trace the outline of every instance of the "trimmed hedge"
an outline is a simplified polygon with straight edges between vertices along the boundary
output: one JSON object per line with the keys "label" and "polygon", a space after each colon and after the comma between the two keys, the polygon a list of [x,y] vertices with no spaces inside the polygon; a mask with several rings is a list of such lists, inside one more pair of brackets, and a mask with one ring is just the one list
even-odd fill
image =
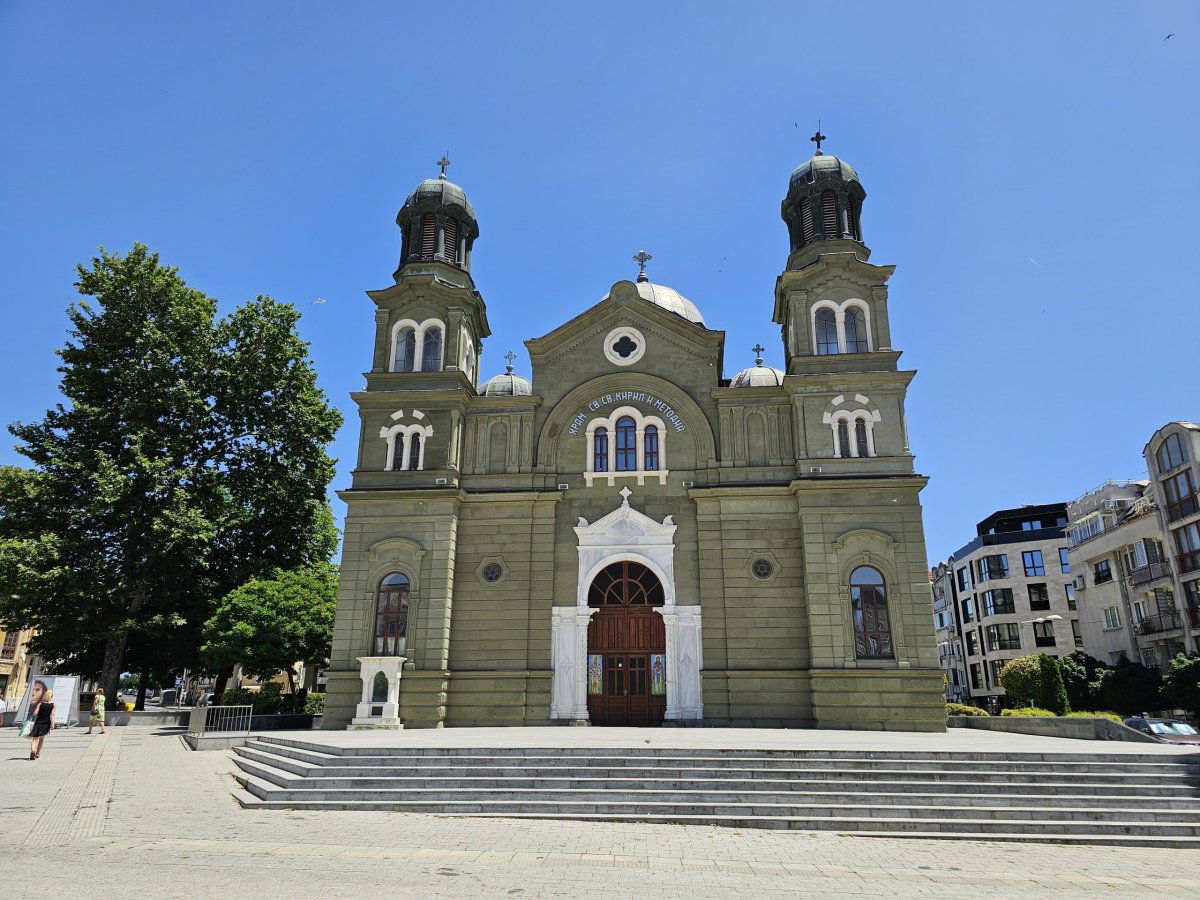
{"label": "trimmed hedge", "polygon": [[1055,717],[1055,713],[1051,711],[1034,707],[1004,709],[1001,714],[1002,716],[1021,717]]}
{"label": "trimmed hedge", "polygon": [[306,697],[304,713],[315,715],[323,715],[324,711],[326,694],[322,692],[310,692]]}
{"label": "trimmed hedge", "polygon": [[1110,720],[1118,724],[1124,724],[1124,719],[1119,714],[1109,711],[1074,711],[1067,714],[1067,717],[1080,717],[1101,718]]}
{"label": "trimmed hedge", "polygon": [[986,717],[990,714],[983,709],[974,706],[958,703],[950,702],[946,704],[946,712],[947,716],[982,716]]}

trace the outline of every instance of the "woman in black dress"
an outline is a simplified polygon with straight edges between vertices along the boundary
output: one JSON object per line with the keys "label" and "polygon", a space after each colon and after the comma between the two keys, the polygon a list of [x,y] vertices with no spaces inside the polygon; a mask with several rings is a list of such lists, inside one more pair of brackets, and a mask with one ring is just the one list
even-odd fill
{"label": "woman in black dress", "polygon": [[34,720],[34,724],[29,736],[31,740],[30,760],[39,759],[46,735],[54,726],[52,717],[54,711],[53,692],[47,688],[44,682],[36,679],[31,690],[30,707],[30,715]]}

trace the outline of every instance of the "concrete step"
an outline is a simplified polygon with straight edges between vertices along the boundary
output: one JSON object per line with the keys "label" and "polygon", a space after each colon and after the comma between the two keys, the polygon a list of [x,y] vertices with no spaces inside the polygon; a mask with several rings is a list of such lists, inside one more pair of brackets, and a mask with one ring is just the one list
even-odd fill
{"label": "concrete step", "polygon": [[775,750],[725,749],[700,748],[686,749],[649,747],[611,748],[582,747],[578,748],[487,748],[347,747],[321,743],[319,739],[258,735],[253,739],[257,742],[308,749],[316,749],[333,756],[452,757],[485,755],[491,757],[553,756],[557,758],[576,757],[634,756],[651,757],[667,756],[694,759],[776,758],[885,761],[918,760],[1005,762],[1072,762],[1101,765],[1140,762],[1159,764],[1200,766],[1200,753],[1149,752],[1143,753],[1017,753],[949,751]]}
{"label": "concrete step", "polygon": [[[581,766],[614,768],[623,767],[653,768],[663,766],[698,768],[769,768],[831,770],[872,769],[885,762],[890,769],[933,769],[950,772],[992,772],[1003,774],[1031,771],[1059,771],[1112,773],[1113,762],[1077,761],[1069,758],[1037,760],[1018,764],[1010,758],[998,755],[992,760],[939,759],[936,755],[883,756],[879,759],[833,756],[825,754],[810,756],[764,754],[714,755],[681,751],[649,751],[627,750],[616,753],[560,753],[554,750],[527,750],[519,754],[490,750],[484,751],[400,754],[387,752],[381,748],[355,748],[360,752],[345,754],[326,752],[337,748],[317,749],[294,742],[271,738],[259,738],[247,742],[248,747],[299,760],[331,766],[395,766],[402,760],[410,766],[436,765],[447,767],[482,765],[498,768],[540,766],[575,768]],[[1145,758],[1141,756],[1117,757],[1121,769],[1130,774],[1172,774],[1200,778],[1200,753],[1193,762],[1188,754]]]}
{"label": "concrete step", "polygon": [[889,806],[1027,806],[1034,809],[1065,808],[1093,808],[1158,809],[1200,812],[1197,798],[1126,796],[1103,794],[1053,793],[1011,791],[1000,793],[922,790],[895,791],[890,784],[871,791],[834,791],[820,782],[809,782],[799,786],[782,782],[723,782],[701,783],[686,780],[613,783],[604,779],[590,779],[539,781],[528,779],[488,779],[483,783],[466,779],[429,780],[418,778],[305,778],[248,760],[238,761],[242,770],[285,790],[311,792],[351,792],[363,799],[461,799],[475,797],[493,799],[592,799],[635,800],[667,797],[679,803],[700,803],[717,800],[738,802],[867,803]]}

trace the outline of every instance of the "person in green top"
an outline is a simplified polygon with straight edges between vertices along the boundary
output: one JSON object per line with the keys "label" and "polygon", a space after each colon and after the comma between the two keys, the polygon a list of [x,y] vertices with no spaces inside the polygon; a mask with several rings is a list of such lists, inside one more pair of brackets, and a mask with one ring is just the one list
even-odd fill
{"label": "person in green top", "polygon": [[93,728],[98,722],[101,734],[105,734],[105,696],[102,688],[98,688],[95,693],[89,718],[89,725],[87,734],[93,734]]}

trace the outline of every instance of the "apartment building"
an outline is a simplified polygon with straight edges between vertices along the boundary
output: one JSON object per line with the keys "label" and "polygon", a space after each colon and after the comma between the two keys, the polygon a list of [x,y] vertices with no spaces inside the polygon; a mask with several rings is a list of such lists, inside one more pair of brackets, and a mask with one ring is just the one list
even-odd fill
{"label": "apartment building", "polygon": [[966,681],[965,702],[997,708],[1004,692],[999,682],[999,671],[1008,660],[1037,651],[1062,657],[1083,646],[1065,531],[1068,522],[1065,502],[999,510],[977,524],[977,536],[953,554],[944,566],[953,573],[951,589],[962,639],[962,650]]}
{"label": "apartment building", "polygon": [[28,643],[33,634],[33,631],[5,630],[0,624],[0,690],[10,699],[20,696],[24,691],[28,677],[29,665]]}
{"label": "apartment building", "polygon": [[935,630],[940,665],[946,678],[946,698],[952,702],[969,702],[970,698],[963,649],[963,634],[957,611],[958,606],[953,567],[950,563],[941,563],[930,570],[930,583]]}

